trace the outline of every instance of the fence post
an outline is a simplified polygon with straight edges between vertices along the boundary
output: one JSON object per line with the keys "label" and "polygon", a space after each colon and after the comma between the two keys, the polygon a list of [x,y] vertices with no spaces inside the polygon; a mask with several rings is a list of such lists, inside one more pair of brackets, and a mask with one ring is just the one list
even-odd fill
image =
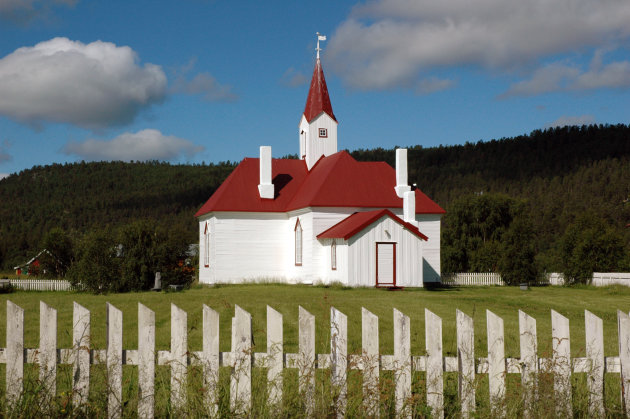
{"label": "fence post", "polygon": [[346,397],[347,385],[346,381],[347,361],[347,316],[333,307],[331,307],[331,376],[333,389],[338,390],[338,396],[336,402],[336,412],[338,418],[344,418],[346,409]]}
{"label": "fence post", "polygon": [[411,365],[410,342],[410,319],[398,310],[393,308],[394,318],[394,357],[395,379],[396,383],[395,388],[395,404],[397,417],[411,417],[411,410],[408,402],[411,395]]}
{"label": "fence post", "polygon": [[56,394],[56,376],[57,354],[57,310],[40,300],[40,338],[38,360],[40,365],[39,374],[39,379],[42,384],[43,388],[42,396],[40,400],[43,406],[47,406]]}
{"label": "fence post", "polygon": [[362,307],[362,348],[363,378],[363,404],[366,416],[379,418],[379,389],[378,385],[379,381],[380,364],[379,359],[379,334],[378,317],[366,309]]}
{"label": "fence post", "polygon": [[619,354],[621,368],[621,393],[624,410],[626,417],[630,417],[630,317],[625,313],[617,310],[618,324]]}
{"label": "fence post", "polygon": [[496,416],[505,416],[505,407],[504,402],[505,388],[506,366],[504,350],[504,326],[503,319],[499,317],[490,311],[486,309],[487,319],[487,334],[488,356],[488,368],[489,390],[490,402],[492,405],[492,409]]}
{"label": "fence post", "polygon": [[233,368],[231,379],[230,394],[231,408],[234,414],[246,414],[251,408],[251,374],[252,342],[251,315],[236,304],[235,306],[235,315],[232,320],[232,346]]}
{"label": "fence post", "polygon": [[73,314],[73,404],[76,406],[85,406],[88,400],[89,390],[90,366],[90,342],[91,338],[90,321],[90,311],[74,301]]}
{"label": "fence post", "polygon": [[268,398],[270,406],[276,406],[282,402],[283,376],[282,377],[283,367],[283,315],[271,307],[267,305],[267,360],[266,365],[268,369],[267,380],[268,378]]}
{"label": "fence post", "polygon": [[108,381],[108,418],[118,418],[122,416],[122,337],[123,318],[122,312],[109,303],[107,303],[107,346],[106,361]]}
{"label": "fence post", "polygon": [[475,377],[474,332],[473,319],[458,309],[456,311],[457,339],[458,371],[458,389],[461,406],[462,418],[469,418],[475,409],[475,389],[474,385]]}
{"label": "fence post", "polygon": [[533,417],[532,409],[536,398],[536,375],[538,371],[537,342],[537,337],[536,320],[519,309],[519,326],[520,348],[521,380],[523,389],[524,417],[527,419]]}
{"label": "fence post", "polygon": [[572,417],[571,367],[570,346],[569,319],[551,309],[552,331],[552,367],[554,375],[554,392],[556,396],[556,410],[559,417]]}
{"label": "fence post", "polygon": [[299,305],[299,344],[298,371],[299,389],[305,403],[305,415],[310,417],[314,408],[315,372],[315,317]]}
{"label": "fence post", "polygon": [[215,417],[218,409],[218,390],[219,368],[219,313],[204,304],[203,307],[203,342],[202,365],[204,380],[204,385],[206,392],[205,404],[210,417]]}
{"label": "fence post", "polygon": [[155,376],[155,313],[151,310],[142,304],[138,302],[138,391],[139,395],[138,406],[138,418],[154,418],[155,397],[154,392],[155,388],[154,384]]}
{"label": "fence post", "polygon": [[186,402],[187,365],[188,361],[187,328],[187,313],[174,304],[171,304],[171,336],[170,357],[171,379],[171,402],[175,412],[183,408]]}
{"label": "fence post", "polygon": [[444,414],[443,403],[443,372],[444,368],[443,361],[442,336],[442,319],[427,309],[425,307],[425,341],[427,354],[426,371],[426,378],[427,404],[431,409],[433,418],[443,418]]}
{"label": "fence post", "polygon": [[14,406],[21,396],[23,391],[24,363],[24,309],[7,300],[7,316],[6,343],[7,347],[6,352],[6,391],[7,403],[9,410]]}
{"label": "fence post", "polygon": [[603,332],[603,323],[601,319],[585,309],[585,328],[586,350],[586,356],[590,361],[590,367],[587,373],[587,383],[589,395],[589,416],[601,418],[605,417],[604,402],[604,376],[605,368]]}

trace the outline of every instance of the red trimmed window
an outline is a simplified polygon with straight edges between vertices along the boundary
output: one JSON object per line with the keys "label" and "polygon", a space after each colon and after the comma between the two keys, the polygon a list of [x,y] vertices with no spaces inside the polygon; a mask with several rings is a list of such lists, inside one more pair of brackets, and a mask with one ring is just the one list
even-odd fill
{"label": "red trimmed window", "polygon": [[334,239],[332,240],[331,249],[331,270],[336,270],[337,268],[337,264],[336,245],[336,240]]}
{"label": "red trimmed window", "polygon": [[204,236],[204,265],[205,267],[209,267],[210,255],[210,234],[209,229],[207,221],[205,225]]}
{"label": "red trimmed window", "polygon": [[302,232],[303,232],[299,218],[298,218],[294,229],[295,235],[295,266],[302,266],[302,244],[303,246]]}
{"label": "red trimmed window", "polygon": [[327,129],[325,128],[319,128],[319,137],[322,138],[327,138]]}

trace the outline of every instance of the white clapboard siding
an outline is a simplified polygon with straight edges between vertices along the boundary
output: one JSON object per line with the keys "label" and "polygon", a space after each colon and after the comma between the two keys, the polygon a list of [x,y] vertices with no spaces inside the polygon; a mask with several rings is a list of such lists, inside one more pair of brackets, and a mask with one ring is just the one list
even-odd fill
{"label": "white clapboard siding", "polygon": [[[280,278],[285,275],[285,255],[294,253],[286,253],[286,241],[284,231],[287,225],[287,217],[285,213],[244,213],[230,212],[228,213],[214,213],[210,218],[201,218],[199,223],[200,245],[199,279],[201,283],[227,283],[240,282],[244,280]],[[208,268],[204,263],[205,242],[203,238],[206,221],[210,228],[210,259]],[[244,253],[247,257],[243,258]]]}
{"label": "white clapboard siding", "polygon": [[[328,156],[337,152],[337,122],[325,113],[322,113],[309,123],[303,118],[300,125],[300,131],[306,132],[305,146],[307,149],[300,151],[304,153],[307,166],[309,170],[313,167],[322,155]],[[327,138],[319,138],[319,128],[325,128],[327,131]]]}
{"label": "white clapboard siding", "polygon": [[441,274],[441,261],[440,257],[441,235],[441,224],[440,220],[442,216],[441,214],[417,214],[416,217],[419,226],[419,230],[428,237],[428,241],[423,243],[423,251],[422,255],[423,261],[423,278],[425,282],[439,282]]}
{"label": "white clapboard siding", "polygon": [[376,242],[383,242],[396,243],[396,285],[410,287],[423,287],[422,276],[422,247],[424,242],[411,233],[389,217],[384,216],[348,240],[348,262],[349,266],[348,281],[348,286],[376,286]]}
{"label": "white clapboard siding", "polygon": [[42,302],[40,306],[40,339],[38,348],[24,348],[24,309],[7,300],[6,331],[6,348],[0,348],[0,363],[5,363],[6,385],[5,404],[10,410],[24,393],[24,363],[39,364],[41,390],[38,397],[48,403],[56,394],[57,364],[73,364],[73,402],[77,412],[86,407],[90,384],[90,364],[104,364],[107,368],[108,417],[117,418],[123,415],[122,365],[137,365],[138,394],[137,415],[143,419],[155,416],[155,373],[157,364],[170,368],[170,406],[175,415],[187,412],[187,369],[190,364],[202,367],[206,395],[206,406],[211,414],[217,414],[217,380],[220,366],[230,367],[230,410],[236,416],[252,415],[252,368],[267,368],[269,404],[282,402],[282,377],[284,368],[297,369],[305,417],[313,414],[315,394],[315,369],[329,369],[331,384],[337,395],[331,407],[338,418],[347,414],[347,374],[350,369],[359,370],[363,377],[363,405],[366,417],[378,417],[381,406],[379,383],[379,371],[393,371],[395,377],[394,404],[396,417],[412,417],[412,371],[426,372],[426,400],[433,417],[444,417],[444,372],[456,372],[459,377],[459,403],[463,417],[475,417],[475,378],[477,374],[488,374],[488,391],[495,416],[505,416],[505,383],[507,374],[521,374],[523,387],[523,417],[533,417],[536,373],[553,373],[557,417],[572,417],[571,374],[586,374],[589,397],[589,416],[602,418],[606,412],[604,392],[604,373],[620,374],[624,411],[630,415],[630,316],[618,310],[618,356],[603,357],[603,320],[585,310],[586,357],[570,358],[569,319],[552,310],[552,358],[538,358],[536,320],[519,310],[520,358],[505,358],[503,319],[490,311],[486,311],[487,357],[477,358],[474,351],[474,327],[472,318],[457,309],[457,357],[443,355],[442,318],[425,309],[425,355],[411,355],[411,319],[398,309],[393,309],[393,332],[394,350],[392,355],[379,354],[379,318],[362,308],[362,350],[360,354],[348,354],[348,316],[335,308],[330,311],[330,353],[317,354],[315,350],[315,317],[302,307],[298,307],[299,339],[298,353],[284,353],[283,316],[271,307],[267,307],[267,347],[264,353],[253,352],[252,316],[236,305],[231,329],[232,343],[230,352],[219,352],[219,313],[203,305],[203,347],[201,351],[190,351],[187,336],[187,313],[171,304],[171,338],[169,350],[155,351],[155,313],[148,307],[138,303],[138,349],[123,349],[123,313],[111,304],[106,305],[107,349],[90,348],[91,312],[78,304],[74,303],[72,349],[57,348],[57,310]]}

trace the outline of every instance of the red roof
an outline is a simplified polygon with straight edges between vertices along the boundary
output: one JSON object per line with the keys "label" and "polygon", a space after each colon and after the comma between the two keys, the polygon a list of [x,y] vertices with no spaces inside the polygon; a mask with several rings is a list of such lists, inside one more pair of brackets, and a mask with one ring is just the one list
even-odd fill
{"label": "red roof", "polygon": [[[215,211],[268,212],[283,212],[310,207],[402,208],[402,199],[398,197],[395,191],[395,170],[385,162],[358,162],[344,150],[330,156],[322,158],[308,171],[304,160],[288,159],[272,159],[272,181],[275,186],[275,199],[261,199],[258,192],[259,174],[259,158],[245,158],[195,215],[199,216]],[[441,214],[445,212],[441,207],[416,188],[416,214]]]}
{"label": "red roof", "polygon": [[384,217],[389,217],[418,237],[426,241],[428,237],[421,233],[416,226],[404,221],[387,209],[378,210],[363,212],[356,212],[318,235],[317,238],[342,238],[346,240],[363,230],[368,226],[378,220]]}
{"label": "red roof", "polygon": [[329,115],[333,120],[337,121],[334,115],[321,63],[318,57],[314,70],[308,95],[304,112],[304,116],[309,123],[323,112]]}

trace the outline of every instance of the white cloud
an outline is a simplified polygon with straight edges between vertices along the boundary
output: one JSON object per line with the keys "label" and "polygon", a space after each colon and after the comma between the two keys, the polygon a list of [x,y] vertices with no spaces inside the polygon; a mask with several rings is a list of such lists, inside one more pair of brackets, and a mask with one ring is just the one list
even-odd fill
{"label": "white cloud", "polygon": [[19,121],[36,124],[44,121],[63,122],[94,129],[130,123],[142,109],[162,101],[166,94],[166,77],[160,66],[152,64],[139,65],[137,55],[132,49],[126,46],[119,47],[112,43],[98,41],[87,44],[65,38],[55,38],[30,47],[23,47],[0,59],[0,113]]}
{"label": "white cloud", "polygon": [[587,70],[583,70],[579,66],[563,63],[553,63],[540,68],[534,71],[530,79],[521,81],[514,84],[500,97],[504,98],[511,96],[526,96],[559,91],[580,91],[607,88],[612,89],[625,89],[630,88],[630,61],[619,61],[603,64],[601,52],[597,51]]}
{"label": "white cloud", "polygon": [[7,173],[0,173],[0,180],[1,180],[9,176],[11,174]]}
{"label": "white cloud", "polygon": [[111,140],[103,140],[91,139],[81,142],[69,142],[62,150],[67,154],[76,155],[87,160],[119,160],[126,161],[135,160],[139,161],[154,160],[174,160],[182,156],[190,157],[203,150],[203,147],[194,144],[188,140],[173,136],[167,136],[154,129],[147,129],[132,133],[124,133]]}
{"label": "white cloud", "polygon": [[291,67],[286,70],[281,79],[281,84],[288,87],[298,87],[307,84],[309,81],[307,75],[300,71],[299,71],[292,67]]}
{"label": "white cloud", "polygon": [[188,80],[182,76],[177,77],[171,89],[174,93],[199,94],[207,101],[220,102],[233,102],[239,97],[231,91],[231,86],[218,83],[216,79],[208,72],[203,72],[195,75],[192,79]]}
{"label": "white cloud", "polygon": [[547,128],[569,126],[576,126],[589,125],[595,123],[595,117],[592,115],[583,115],[579,116],[562,116],[547,125]]}
{"label": "white cloud", "polygon": [[45,15],[50,12],[50,9],[57,6],[64,6],[73,7],[79,0],[0,0],[0,19],[17,23],[26,23],[39,16]]}
{"label": "white cloud", "polygon": [[331,37],[326,53],[331,69],[338,73],[350,87],[362,89],[386,89],[412,86],[421,74],[440,67],[473,65],[497,71],[511,71],[517,68],[534,65],[542,59],[559,54],[582,53],[588,48],[610,47],[630,37],[630,2],[615,0],[471,0],[375,0],[357,6]]}
{"label": "white cloud", "polygon": [[12,160],[12,156],[6,152],[1,149],[0,150],[0,163],[2,163],[7,162]]}
{"label": "white cloud", "polygon": [[8,140],[4,140],[0,145],[0,163],[2,163],[7,162],[12,160],[12,156],[9,154],[8,149],[10,148],[11,144]]}
{"label": "white cloud", "polygon": [[431,77],[419,81],[417,85],[415,90],[416,94],[429,94],[444,90],[450,89],[455,85],[454,81],[446,79],[442,79]]}
{"label": "white cloud", "polygon": [[514,84],[505,93],[500,96],[502,98],[513,96],[528,96],[558,91],[566,89],[570,80],[578,77],[580,73],[579,69],[572,66],[561,63],[554,63],[540,68],[535,71],[530,79],[521,81]]}

